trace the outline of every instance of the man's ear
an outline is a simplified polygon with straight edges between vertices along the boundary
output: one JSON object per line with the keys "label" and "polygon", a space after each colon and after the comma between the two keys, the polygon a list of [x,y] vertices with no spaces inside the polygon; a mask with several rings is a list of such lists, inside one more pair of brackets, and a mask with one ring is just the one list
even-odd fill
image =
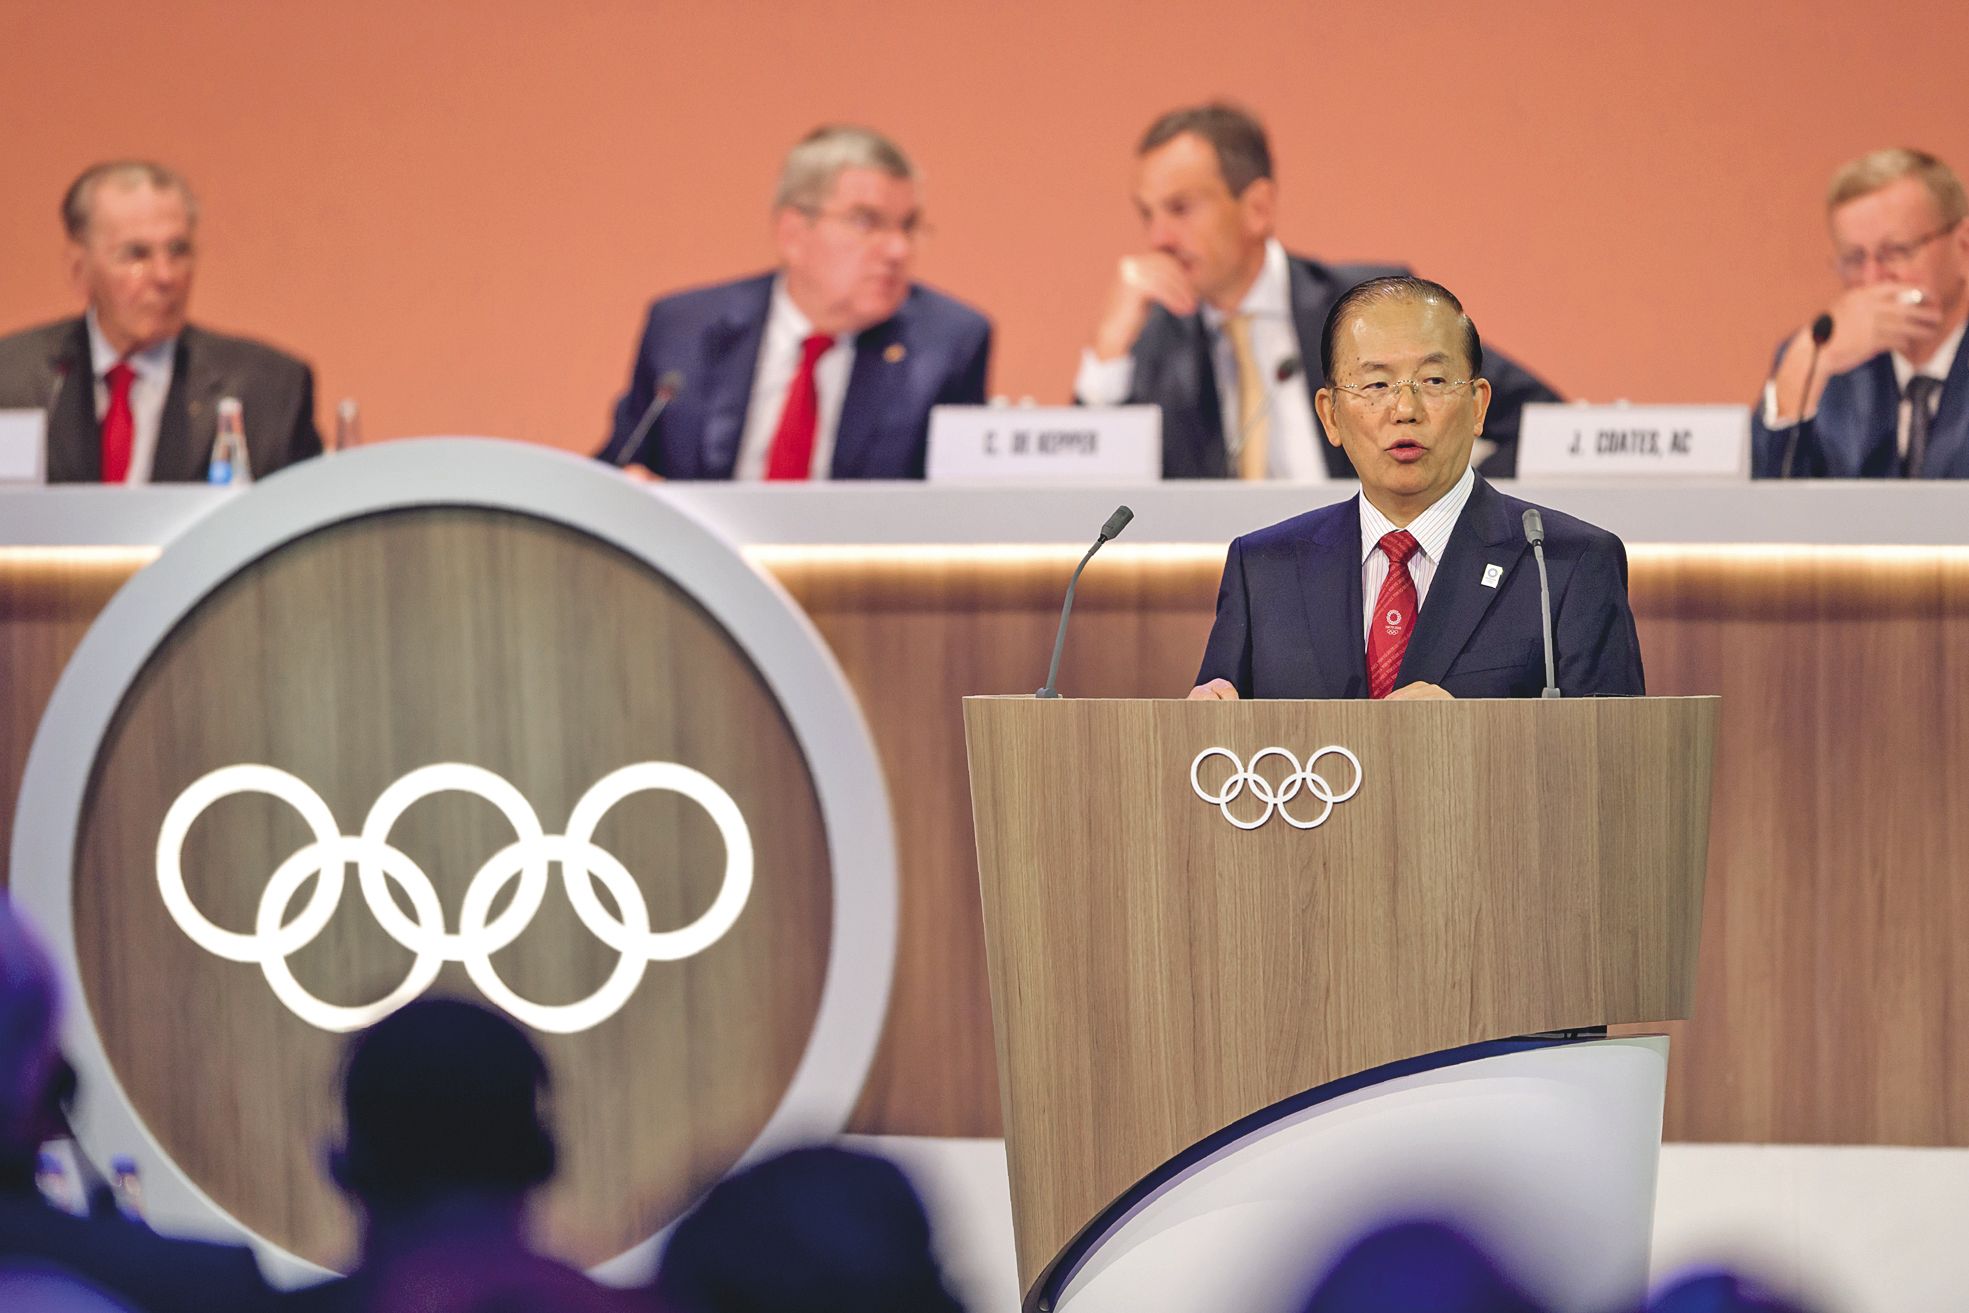
{"label": "man's ear", "polygon": [[798,210],[789,206],[780,209],[774,213],[772,226],[775,247],[781,267],[792,263],[811,226],[811,222],[807,216]]}
{"label": "man's ear", "polygon": [[1343,445],[1337,431],[1333,416],[1334,406],[1334,396],[1331,388],[1323,387],[1316,391],[1313,401],[1316,414],[1327,440],[1333,446],[1339,449]]}
{"label": "man's ear", "polygon": [[352,1180],[351,1166],[346,1145],[340,1142],[327,1144],[323,1151],[324,1166],[328,1177],[343,1194],[353,1196],[355,1192]]}
{"label": "man's ear", "polygon": [[64,255],[69,281],[76,294],[86,300],[91,295],[84,273],[87,257],[85,247],[79,242],[71,239],[65,243]]}
{"label": "man's ear", "polygon": [[1485,421],[1492,396],[1490,381],[1479,376],[1473,383],[1474,435],[1479,437],[1483,434]]}
{"label": "man's ear", "polygon": [[1274,229],[1276,209],[1276,184],[1271,178],[1259,178],[1252,181],[1238,199],[1247,228],[1255,235],[1269,237]]}

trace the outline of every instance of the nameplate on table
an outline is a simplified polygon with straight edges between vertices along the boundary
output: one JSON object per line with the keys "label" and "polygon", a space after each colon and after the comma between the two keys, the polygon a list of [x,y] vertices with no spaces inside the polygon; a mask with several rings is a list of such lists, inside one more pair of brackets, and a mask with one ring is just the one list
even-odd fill
{"label": "nameplate on table", "polygon": [[45,412],[39,409],[0,409],[0,483],[28,483],[37,484],[45,482],[44,466],[46,421]]}
{"label": "nameplate on table", "polygon": [[1750,410],[1744,405],[1644,405],[1527,404],[1522,411],[1517,468],[1518,477],[1674,476],[1722,479],[1748,478]]}
{"label": "nameplate on table", "polygon": [[1079,483],[1132,484],[1157,482],[1161,476],[1161,410],[1152,404],[1112,407],[940,406],[932,408],[926,474],[931,483]]}

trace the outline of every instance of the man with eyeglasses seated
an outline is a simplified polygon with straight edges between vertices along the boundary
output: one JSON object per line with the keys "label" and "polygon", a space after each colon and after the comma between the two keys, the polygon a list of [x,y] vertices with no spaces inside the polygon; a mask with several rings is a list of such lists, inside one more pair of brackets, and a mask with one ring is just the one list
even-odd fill
{"label": "man with eyeglasses seated", "polygon": [[[1324,382],[1316,355],[1319,329],[1336,298],[1360,281],[1409,272],[1399,265],[1328,264],[1286,251],[1274,235],[1279,198],[1266,131],[1252,114],[1234,105],[1216,103],[1168,112],[1151,125],[1139,144],[1135,199],[1149,251],[1124,257],[1075,380],[1075,397],[1085,404],[1151,403],[1163,410],[1164,478],[1274,478],[1309,481],[1352,477],[1347,451],[1325,443],[1309,399]],[[1523,404],[1560,399],[1552,389],[1501,353],[1489,361],[1495,402],[1477,462],[1487,474],[1508,478],[1515,472],[1517,436]]]}
{"label": "man with eyeglasses seated", "polygon": [[[1493,403],[1477,329],[1455,296],[1438,284],[1407,276],[1369,280],[1339,297],[1320,335],[1321,364],[1330,383],[1313,398],[1328,441],[1345,449],[1360,477],[1359,495],[1241,537],[1230,545],[1212,629],[1191,699],[1538,697],[1546,683],[1539,578],[1521,518],[1532,505],[1496,491],[1469,463]],[[1645,684],[1637,635],[1627,597],[1625,548],[1616,536],[1557,511],[1541,508],[1552,605],[1557,685],[1565,696],[1641,695]]]}
{"label": "man with eyeglasses seated", "polygon": [[611,437],[599,455],[638,476],[716,480],[903,479],[923,477],[930,408],[939,405],[985,402],[992,327],[982,313],[911,280],[911,266],[925,232],[913,165],[894,143],[869,129],[832,125],[813,132],[788,152],[771,209],[778,271],[660,298],[651,305],[627,389],[616,405]]}
{"label": "man with eyeglasses seated", "polygon": [[1969,362],[1960,349],[1969,312],[1969,205],[1959,176],[1935,156],[1913,149],[1882,149],[1861,157],[1836,171],[1826,198],[1835,270],[1845,290],[1826,307],[1832,331],[1814,358],[1812,324],[1783,343],[1753,426],[1753,473],[1760,477],[1969,478]]}

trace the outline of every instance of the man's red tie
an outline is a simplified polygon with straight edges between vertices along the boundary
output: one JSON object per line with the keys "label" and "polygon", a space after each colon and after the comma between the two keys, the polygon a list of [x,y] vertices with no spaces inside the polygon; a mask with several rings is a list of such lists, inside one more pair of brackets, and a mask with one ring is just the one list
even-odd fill
{"label": "man's red tie", "polygon": [[818,417],[818,402],[815,381],[815,368],[818,361],[834,344],[834,337],[817,334],[804,338],[800,366],[789,388],[782,412],[769,452],[766,476],[768,480],[805,480],[810,479]]}
{"label": "man's red tie", "polygon": [[134,424],[130,397],[135,371],[126,361],[120,360],[104,374],[109,394],[107,407],[101,425],[101,482],[108,484],[121,484],[126,480],[131,460],[134,437]]}
{"label": "man's red tie", "polygon": [[1367,642],[1367,660],[1371,699],[1385,698],[1393,691],[1414,625],[1418,605],[1415,584],[1405,563],[1420,548],[1417,540],[1407,530],[1397,530],[1382,536],[1378,545],[1389,561],[1388,574],[1379,592]]}

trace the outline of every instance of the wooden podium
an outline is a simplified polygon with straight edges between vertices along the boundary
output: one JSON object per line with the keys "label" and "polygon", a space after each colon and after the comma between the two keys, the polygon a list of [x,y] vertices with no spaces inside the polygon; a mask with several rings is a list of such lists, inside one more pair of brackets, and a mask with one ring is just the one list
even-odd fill
{"label": "wooden podium", "polygon": [[1402,1059],[1532,1032],[1687,1017],[1694,988],[1718,703],[1714,698],[1438,702],[1091,700],[972,697],[965,717],[1020,1279],[1028,1303],[1079,1234],[1147,1176],[1224,1128],[1314,1087]]}

